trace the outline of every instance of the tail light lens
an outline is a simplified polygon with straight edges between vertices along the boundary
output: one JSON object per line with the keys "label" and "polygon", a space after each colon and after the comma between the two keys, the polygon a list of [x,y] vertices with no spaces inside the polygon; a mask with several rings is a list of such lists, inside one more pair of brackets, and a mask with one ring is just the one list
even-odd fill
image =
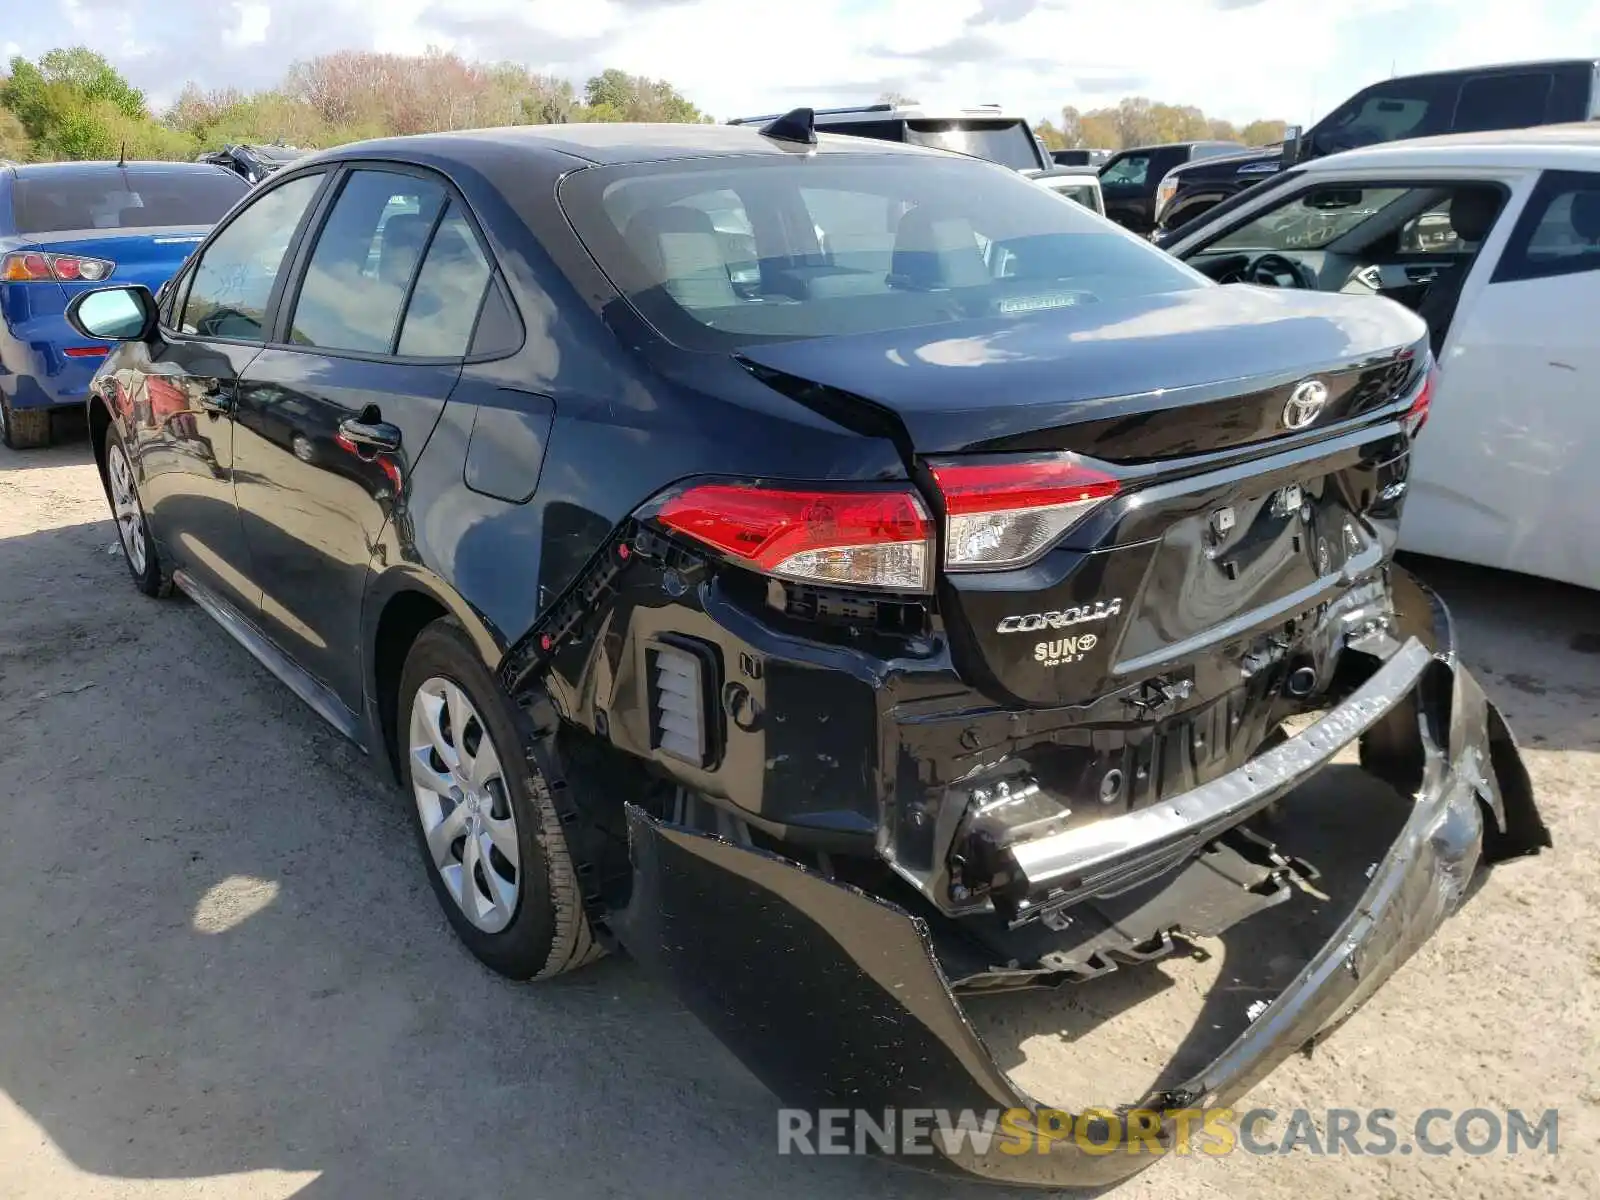
{"label": "tail light lens", "polygon": [[931,464],[932,474],[945,501],[947,516],[945,565],[948,570],[969,571],[1014,568],[1032,562],[1079,520],[1119,491],[1120,483],[1106,468],[1069,453],[1042,458],[994,460],[949,460]]}
{"label": "tail light lens", "polygon": [[920,592],[931,590],[933,531],[923,504],[910,489],[864,492],[781,488],[732,484],[705,484],[690,487],[667,501],[656,516],[661,525],[716,549],[747,567],[771,575],[826,585]]}
{"label": "tail light lens", "polygon": [[1433,395],[1437,383],[1438,369],[1436,364],[1430,364],[1407,412],[1404,421],[1407,431],[1414,438],[1426,423],[1429,417]]}
{"label": "tail light lens", "polygon": [[116,266],[113,262],[94,258],[34,251],[9,253],[0,262],[0,280],[11,282],[36,281],[97,282],[108,278]]}

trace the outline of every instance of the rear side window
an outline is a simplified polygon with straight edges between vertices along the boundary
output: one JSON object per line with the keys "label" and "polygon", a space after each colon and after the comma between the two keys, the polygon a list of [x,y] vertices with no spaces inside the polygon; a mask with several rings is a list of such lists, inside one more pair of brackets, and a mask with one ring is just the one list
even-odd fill
{"label": "rear side window", "polygon": [[429,236],[447,199],[443,183],[402,173],[356,169],[347,178],[312,251],[291,321],[289,341],[304,346],[381,354],[391,352],[406,296]]}
{"label": "rear side window", "polygon": [[1498,263],[1492,282],[1503,282],[1600,270],[1600,173],[1550,171],[1541,177]]}
{"label": "rear side window", "polygon": [[461,357],[467,353],[474,327],[491,274],[490,265],[460,207],[452,201],[438,227],[424,257],[407,310],[398,347],[399,355],[422,357]]}
{"label": "rear side window", "polygon": [[20,234],[98,229],[105,230],[214,225],[249,189],[239,176],[219,170],[178,171],[131,167],[124,169],[110,167],[103,169],[51,171],[19,175],[13,190],[16,227]]}
{"label": "rear side window", "polygon": [[297,178],[258,196],[245,206],[202,252],[193,271],[178,328],[182,333],[263,342],[265,313],[289,243],[323,181],[321,173]]}
{"label": "rear side window", "polygon": [[1471,77],[1462,86],[1453,128],[1458,132],[1521,128],[1545,122],[1552,85],[1552,77],[1547,71]]}

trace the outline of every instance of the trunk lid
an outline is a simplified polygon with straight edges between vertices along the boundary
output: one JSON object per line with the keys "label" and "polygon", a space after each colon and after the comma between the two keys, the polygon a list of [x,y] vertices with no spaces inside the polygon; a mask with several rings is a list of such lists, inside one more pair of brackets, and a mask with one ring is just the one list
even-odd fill
{"label": "trunk lid", "polygon": [[[1041,555],[1011,570],[942,570],[939,597],[957,664],[968,681],[1002,703],[1034,707],[1087,704],[1112,691],[1157,687],[1200,703],[1237,691],[1249,661],[1287,671],[1311,613],[1381,565],[1393,551],[1409,443],[1393,406],[1414,386],[1426,362],[1425,327],[1399,306],[1355,298],[1241,287],[1216,287],[1119,303],[1056,309],[1020,320],[963,326],[959,337],[936,328],[760,346],[742,355],[758,376],[801,401],[874,433],[893,428],[939,510],[942,502],[922,468],[985,454],[1084,456],[1116,475],[1121,489],[1079,519]],[[1316,412],[1289,411],[1312,380]]]}
{"label": "trunk lid", "polygon": [[124,284],[143,284],[153,293],[173,276],[188,256],[208,234],[210,226],[130,228],[111,230],[76,230],[33,235],[31,248],[51,253],[102,259],[113,262],[115,267],[107,279],[92,283],[69,282],[62,285],[67,297],[96,288]]}
{"label": "trunk lid", "polygon": [[[1309,375],[1355,367],[1412,346],[1424,333],[1417,319],[1396,306],[1370,304],[1372,299],[1229,285],[1124,300],[1057,307],[1029,316],[747,347],[741,357],[778,377],[767,380],[794,395],[806,385],[822,385],[847,413],[850,398],[894,415],[917,455],[1066,447],[1111,461],[1132,461],[1228,448],[1281,434],[1279,392]],[[1342,392],[1324,411],[1318,424],[1337,422],[1350,408]]]}

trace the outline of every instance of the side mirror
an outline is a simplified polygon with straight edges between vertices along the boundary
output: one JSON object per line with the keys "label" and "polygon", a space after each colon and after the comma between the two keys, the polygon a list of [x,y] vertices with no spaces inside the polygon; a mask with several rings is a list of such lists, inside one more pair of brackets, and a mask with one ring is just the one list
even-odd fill
{"label": "side mirror", "polygon": [[1282,147],[1282,164],[1284,169],[1288,169],[1298,163],[1301,154],[1302,136],[1302,128],[1297,125],[1286,126]]}
{"label": "side mirror", "polygon": [[158,315],[156,301],[148,289],[140,284],[93,290],[74,297],[68,304],[65,315],[72,327],[81,335],[94,339],[125,342],[146,340],[156,329]]}

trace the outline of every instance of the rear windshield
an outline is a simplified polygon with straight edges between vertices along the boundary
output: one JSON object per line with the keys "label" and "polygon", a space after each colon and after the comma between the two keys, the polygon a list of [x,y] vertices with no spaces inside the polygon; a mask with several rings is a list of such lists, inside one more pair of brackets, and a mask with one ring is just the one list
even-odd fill
{"label": "rear windshield", "polygon": [[637,310],[670,340],[692,347],[724,349],[751,342],[887,331],[992,318],[1021,319],[1037,311],[1210,286],[1200,276],[1159,250],[1009,170],[966,160],[843,154],[817,157],[731,158],[585,169],[568,176],[559,193],[561,205],[598,263]]}
{"label": "rear windshield", "polygon": [[1017,120],[935,120],[913,119],[906,122],[906,141],[914,144],[954,151],[989,160],[1014,169],[1037,169],[1042,166],[1037,146],[1022,122]]}
{"label": "rear windshield", "polygon": [[108,167],[102,171],[63,171],[19,176],[14,183],[14,207],[17,232],[28,234],[71,230],[213,225],[249,188],[237,175],[220,171],[179,171]]}

